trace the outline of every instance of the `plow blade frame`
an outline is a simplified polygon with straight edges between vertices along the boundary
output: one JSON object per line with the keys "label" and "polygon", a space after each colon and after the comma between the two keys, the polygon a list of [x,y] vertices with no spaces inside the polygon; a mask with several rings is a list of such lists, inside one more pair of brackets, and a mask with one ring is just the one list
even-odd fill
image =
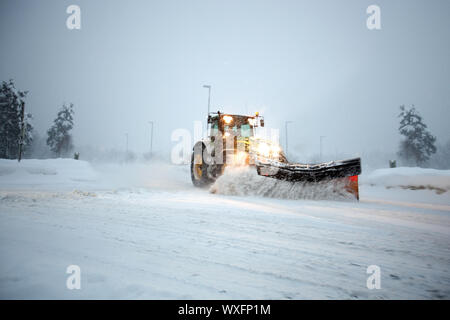
{"label": "plow blade frame", "polygon": [[260,162],[256,163],[258,174],[282,180],[297,182],[316,182],[341,178],[355,176],[359,175],[361,172],[361,162],[360,158],[356,158],[352,159],[344,160],[311,165],[307,164],[296,164],[276,162],[270,162],[266,163]]}
{"label": "plow blade frame", "polygon": [[310,165],[308,164],[296,164],[276,162],[256,162],[257,174],[285,181],[296,182],[308,182],[335,181],[338,183],[342,183],[347,191],[353,194],[359,201],[359,196],[358,175],[361,174],[361,158],[355,158],[351,159]]}

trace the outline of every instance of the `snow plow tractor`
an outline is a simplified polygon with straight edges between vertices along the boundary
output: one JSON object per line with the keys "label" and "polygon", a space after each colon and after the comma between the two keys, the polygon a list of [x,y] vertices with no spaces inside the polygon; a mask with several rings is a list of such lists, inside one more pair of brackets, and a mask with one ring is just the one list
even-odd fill
{"label": "snow plow tractor", "polygon": [[361,162],[359,158],[314,164],[308,164],[290,163],[278,143],[257,136],[257,127],[264,127],[264,118],[257,113],[253,116],[227,114],[219,112],[208,114],[208,137],[198,142],[194,146],[191,158],[191,178],[195,187],[205,187],[211,185],[224,171],[227,166],[253,166],[259,175],[295,183],[310,183],[335,182],[345,190],[359,200],[358,176],[361,172]]}

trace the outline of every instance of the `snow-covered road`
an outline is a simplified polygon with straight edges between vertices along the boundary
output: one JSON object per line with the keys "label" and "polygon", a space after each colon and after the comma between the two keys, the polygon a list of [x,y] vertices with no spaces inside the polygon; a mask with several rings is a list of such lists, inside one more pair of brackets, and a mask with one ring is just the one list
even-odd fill
{"label": "snow-covered road", "polygon": [[[70,175],[61,177],[57,164],[50,169],[36,161],[30,161],[27,168],[18,170],[4,161],[0,169],[0,298],[107,298],[192,299],[334,299],[450,298],[450,191],[439,195],[430,190],[387,189],[383,186],[361,185],[361,202],[323,200],[319,201],[274,199],[254,196],[245,197],[215,194],[191,186],[188,168],[159,164],[147,165],[103,166],[93,170],[83,162]],[[81,290],[67,290],[66,285],[66,267],[77,264],[81,269]],[[381,270],[381,289],[369,290],[366,286],[368,265],[378,265]]]}

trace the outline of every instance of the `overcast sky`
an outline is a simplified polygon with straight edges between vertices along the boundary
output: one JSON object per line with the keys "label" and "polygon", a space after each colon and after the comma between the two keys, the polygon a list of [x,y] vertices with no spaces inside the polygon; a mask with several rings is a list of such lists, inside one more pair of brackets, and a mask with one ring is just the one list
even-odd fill
{"label": "overcast sky", "polygon": [[[150,119],[155,123],[154,149],[168,152],[173,144],[170,140],[171,132],[178,127],[193,130],[193,120],[206,120],[207,92],[201,85],[212,84],[212,109],[236,113],[251,113],[258,111],[265,116],[267,126],[281,129],[284,142],[284,121],[290,120],[290,148],[299,153],[311,154],[319,152],[319,137],[324,135],[324,152],[354,154],[375,150],[395,151],[400,138],[397,132],[399,104],[415,105],[440,143],[450,139],[450,1],[369,1],[361,0],[345,1],[185,0],[129,1],[91,0],[51,1],[1,0],[0,5],[0,80],[14,79],[19,90],[30,90],[26,107],[32,112],[36,129],[42,134],[49,127],[61,103],[75,103],[75,124],[74,135],[76,145],[89,145],[125,149],[125,133],[129,132],[129,148],[139,152],[149,149]],[[66,26],[66,9],[71,3],[81,7],[81,30],[69,30]],[[375,3],[381,7],[381,30],[370,30],[366,27],[367,7]]]}

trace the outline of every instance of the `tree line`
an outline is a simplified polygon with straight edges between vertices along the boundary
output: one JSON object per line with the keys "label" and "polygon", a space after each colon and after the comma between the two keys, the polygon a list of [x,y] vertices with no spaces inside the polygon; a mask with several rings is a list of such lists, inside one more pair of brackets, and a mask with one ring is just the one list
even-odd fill
{"label": "tree line", "polygon": [[[19,159],[21,149],[25,157],[30,157],[37,142],[35,138],[32,122],[33,118],[31,112],[23,112],[24,107],[26,111],[26,99],[28,91],[17,90],[13,80],[3,81],[0,88],[0,158],[7,159]],[[69,155],[73,149],[73,139],[71,133],[74,123],[74,114],[73,103],[67,105],[63,104],[56,116],[51,127],[47,131],[47,135],[46,144],[55,156],[60,157]]]}

